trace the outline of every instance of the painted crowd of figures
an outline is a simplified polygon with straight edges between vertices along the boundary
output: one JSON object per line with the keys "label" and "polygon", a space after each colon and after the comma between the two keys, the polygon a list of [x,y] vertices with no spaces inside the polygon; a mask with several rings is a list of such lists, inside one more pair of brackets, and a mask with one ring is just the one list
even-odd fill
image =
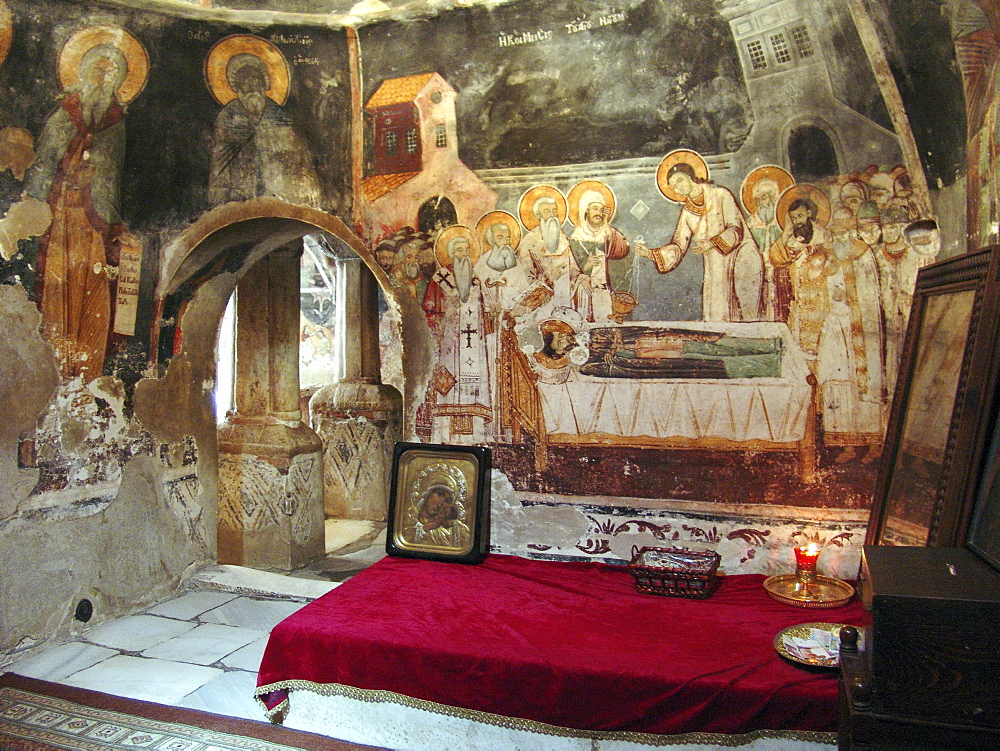
{"label": "painted crowd of figures", "polygon": [[787,324],[819,385],[824,445],[842,447],[837,460],[872,460],[879,455],[918,269],[934,260],[940,246],[935,222],[921,218],[904,168],[867,170],[822,182],[797,184],[787,171],[774,165],[757,168],[744,178],[738,199],[729,189],[710,181],[706,161],[694,151],[677,150],[664,157],[655,178],[662,195],[682,208],[668,243],[651,248],[638,239],[630,243],[612,223],[616,206],[613,189],[599,180],[582,180],[565,195],[550,185],[536,185],[522,195],[516,214],[495,210],[481,217],[474,228],[455,224],[422,232],[408,226],[377,242],[374,255],[396,285],[407,288],[421,305],[437,345],[436,364],[418,419],[418,430],[429,441],[467,443],[506,440],[496,427],[500,329],[506,319],[528,334],[529,361],[542,377],[579,377],[579,367],[593,354],[582,346],[591,327],[621,325],[639,301],[628,291],[614,288],[609,263],[634,253],[633,267],[640,273],[670,274],[691,254],[703,259],[702,320],[722,322],[778,321]]}

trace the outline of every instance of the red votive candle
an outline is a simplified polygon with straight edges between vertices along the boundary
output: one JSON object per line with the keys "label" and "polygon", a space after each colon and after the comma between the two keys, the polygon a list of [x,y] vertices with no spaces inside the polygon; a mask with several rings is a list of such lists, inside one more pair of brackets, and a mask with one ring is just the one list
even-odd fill
{"label": "red votive candle", "polygon": [[799,577],[805,580],[810,580],[815,577],[816,571],[817,561],[821,551],[821,547],[817,543],[813,542],[806,545],[795,546],[794,550],[796,562],[796,572]]}

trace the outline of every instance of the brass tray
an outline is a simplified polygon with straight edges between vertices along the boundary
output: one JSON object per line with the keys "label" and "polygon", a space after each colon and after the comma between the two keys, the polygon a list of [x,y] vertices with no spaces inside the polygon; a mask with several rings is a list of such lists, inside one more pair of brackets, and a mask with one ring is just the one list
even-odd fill
{"label": "brass tray", "polygon": [[839,579],[818,575],[807,585],[803,585],[795,574],[785,574],[770,577],[764,581],[763,586],[766,592],[775,600],[793,606],[811,608],[833,608],[847,604],[853,596],[855,591],[853,586]]}
{"label": "brass tray", "polygon": [[[839,651],[832,654],[829,658],[815,657],[805,658],[789,653],[784,642],[785,635],[803,638],[809,638],[812,629],[830,632],[835,636],[831,643],[839,645],[839,630],[850,624],[820,622],[822,623],[805,623],[783,629],[774,638],[773,644],[775,649],[782,657],[801,664],[819,667],[839,667]],[[859,648],[862,648],[862,632],[859,628]]]}

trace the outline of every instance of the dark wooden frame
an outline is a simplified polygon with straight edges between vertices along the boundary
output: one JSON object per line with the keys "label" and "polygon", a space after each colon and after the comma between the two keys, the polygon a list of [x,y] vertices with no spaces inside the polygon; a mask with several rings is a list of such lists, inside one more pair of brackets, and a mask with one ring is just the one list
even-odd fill
{"label": "dark wooden frame", "polygon": [[[984,424],[984,413],[991,414],[996,386],[995,344],[998,319],[1000,247],[991,247],[924,267],[918,274],[898,378],[866,538],[868,545],[895,544],[886,529],[894,499],[907,504],[909,513],[922,499],[927,517],[927,535],[922,544],[938,547],[960,547],[964,545],[973,506],[975,485],[979,478],[979,462],[990,439],[992,425]],[[930,344],[926,315],[929,303],[937,297],[971,292],[973,296],[964,349],[955,386],[955,396],[939,471],[922,489],[928,496],[919,500],[916,493],[900,493],[900,485],[914,478],[914,468],[903,465],[913,457],[903,450],[907,418],[924,395],[914,393],[914,383],[928,373],[918,373],[921,343]]]}
{"label": "dark wooden frame", "polygon": [[984,396],[976,411],[978,419],[968,427],[975,445],[971,459],[972,468],[968,474],[965,489],[967,500],[967,521],[956,530],[969,549],[994,567],[1000,570],[1000,320],[994,320],[989,327],[983,327],[982,362],[979,368],[985,381]]}
{"label": "dark wooden frame", "polygon": [[995,404],[991,422],[995,425],[979,465],[980,478],[975,491],[973,514],[966,537],[968,548],[995,567],[1000,570],[1000,420],[995,413],[996,409]]}
{"label": "dark wooden frame", "polygon": [[[486,557],[489,547],[490,525],[491,451],[486,447],[398,442],[394,449],[390,490],[386,551],[389,555],[466,563],[479,563]],[[438,488],[446,497],[448,493],[462,510],[458,519],[434,519],[422,513],[433,488]],[[451,535],[451,540],[445,542],[442,538]],[[451,503],[447,507],[454,509],[457,504]]]}

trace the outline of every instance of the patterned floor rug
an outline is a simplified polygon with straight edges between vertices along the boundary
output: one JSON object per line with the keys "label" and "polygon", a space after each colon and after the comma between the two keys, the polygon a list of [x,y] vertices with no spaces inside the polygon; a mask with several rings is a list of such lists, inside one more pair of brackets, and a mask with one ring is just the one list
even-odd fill
{"label": "patterned floor rug", "polygon": [[128,699],[9,674],[0,675],[0,748],[4,751],[106,751],[110,749],[143,749],[159,751],[352,751],[371,748],[263,723]]}

